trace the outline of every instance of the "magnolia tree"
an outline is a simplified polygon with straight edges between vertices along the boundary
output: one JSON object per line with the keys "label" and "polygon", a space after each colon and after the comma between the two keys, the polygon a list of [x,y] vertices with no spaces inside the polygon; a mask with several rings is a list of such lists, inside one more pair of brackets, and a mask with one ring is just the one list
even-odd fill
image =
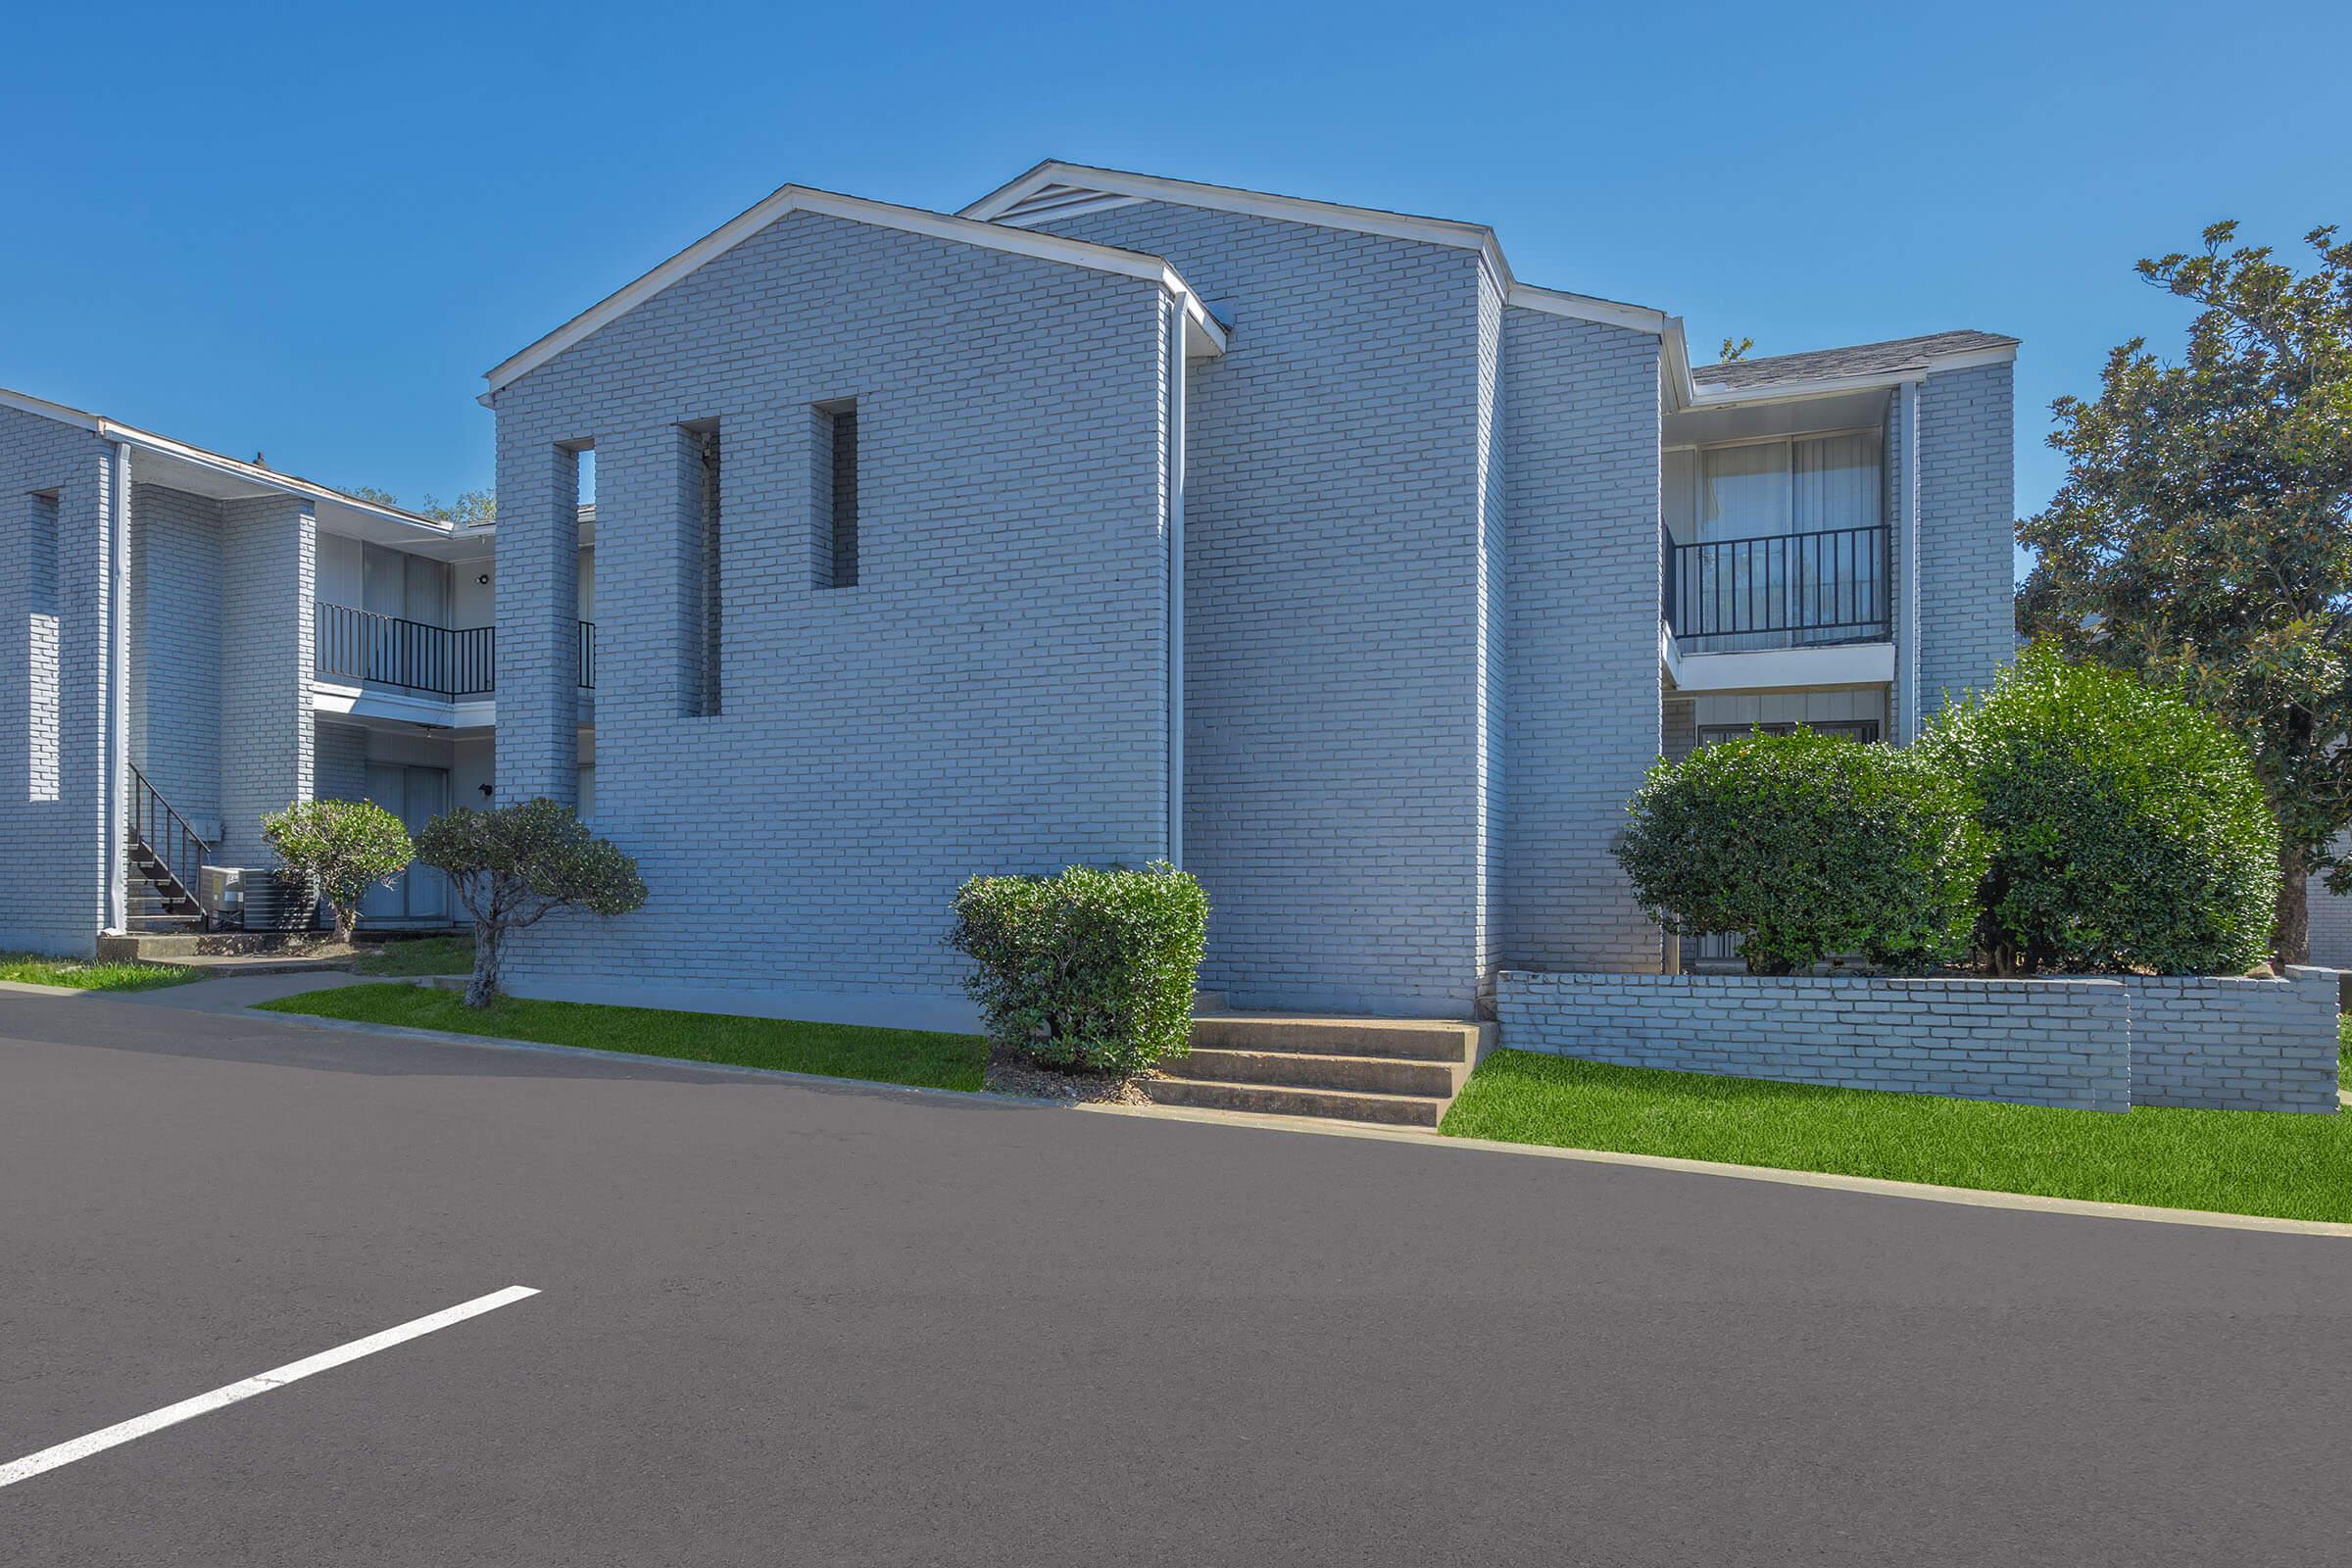
{"label": "magnolia tree", "polygon": [[416,851],[401,819],[371,802],[300,801],[263,818],[263,836],[289,868],[313,878],[333,911],[335,941],[349,944],[360,904],[369,886],[387,884],[410,864]]}
{"label": "magnolia tree", "polygon": [[645,902],[646,890],[633,858],[614,845],[592,834],[570,808],[543,798],[484,811],[462,808],[431,820],[419,837],[418,858],[448,873],[460,900],[473,919],[476,940],[473,970],[464,998],[469,1006],[486,1007],[499,996],[502,948],[509,933],[531,926],[558,908],[578,908],[608,917],[632,911]]}
{"label": "magnolia tree", "polygon": [[2324,872],[2331,889],[2352,893],[2352,859],[2337,847],[2352,818],[2352,248],[2327,227],[2306,236],[2311,260],[2300,272],[2264,247],[2238,247],[2233,223],[2207,228],[2200,252],[2140,261],[2141,276],[2195,308],[2180,361],[2163,363],[2136,337],[2110,354],[2096,399],[2059,398],[2050,444],[2068,458],[2068,476],[2046,511],[2017,525],[2037,563],[2019,599],[2021,627],[2082,658],[2131,670],[2180,691],[2244,738],[2278,826],[2276,952],[2293,961],[2307,951],[2306,877]]}

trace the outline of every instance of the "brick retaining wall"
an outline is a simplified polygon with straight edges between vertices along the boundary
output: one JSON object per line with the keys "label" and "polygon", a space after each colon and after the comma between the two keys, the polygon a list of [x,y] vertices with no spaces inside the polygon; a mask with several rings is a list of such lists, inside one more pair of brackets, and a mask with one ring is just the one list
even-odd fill
{"label": "brick retaining wall", "polygon": [[2283,979],[2171,977],[1988,979],[1835,976],[1663,975],[1505,971],[1499,978],[1496,1003],[1503,1046],[1624,1065],[2104,1110],[2136,1104],[2327,1112],[2337,1108],[2336,970],[2296,967]]}
{"label": "brick retaining wall", "polygon": [[2338,1070],[2337,1021],[2339,970],[2289,966],[2286,979],[2177,977],[2127,978],[2124,983],[2132,1001],[2132,1099],[2135,1104],[2332,1113],[2337,1107]]}
{"label": "brick retaining wall", "polygon": [[2105,1110],[2130,1106],[2129,995],[2112,979],[2025,980],[1503,972],[1496,1000],[1502,1045],[1626,1065]]}

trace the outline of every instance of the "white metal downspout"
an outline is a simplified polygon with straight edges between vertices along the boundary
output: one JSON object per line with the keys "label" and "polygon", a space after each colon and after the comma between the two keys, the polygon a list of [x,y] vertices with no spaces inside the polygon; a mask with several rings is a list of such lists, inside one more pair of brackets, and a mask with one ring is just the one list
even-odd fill
{"label": "white metal downspout", "polygon": [[1187,363],[1185,357],[1185,315],[1180,301],[1169,311],[1169,576],[1167,699],[1168,722],[1167,760],[1168,787],[1166,843],[1168,860],[1181,867],[1184,862],[1184,776],[1185,547],[1184,509],[1187,458]]}
{"label": "white metal downspout", "polygon": [[1921,612],[1921,564],[1919,381],[1906,379],[1900,385],[1903,436],[1903,622],[1900,647],[1901,670],[1899,697],[1902,738],[1906,743],[1917,738],[1922,728],[1920,682]]}
{"label": "white metal downspout", "polygon": [[106,570],[103,662],[105,714],[102,726],[102,771],[106,787],[103,809],[102,905],[104,930],[118,934],[126,931],[125,834],[124,810],[128,788],[126,731],[127,715],[126,663],[128,656],[128,532],[131,514],[130,448],[125,441],[111,440],[113,450]]}

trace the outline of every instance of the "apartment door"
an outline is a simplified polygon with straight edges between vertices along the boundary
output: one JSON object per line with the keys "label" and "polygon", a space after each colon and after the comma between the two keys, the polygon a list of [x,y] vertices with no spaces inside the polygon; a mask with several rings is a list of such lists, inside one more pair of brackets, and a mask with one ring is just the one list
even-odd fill
{"label": "apartment door", "polygon": [[[448,809],[448,771],[440,768],[370,762],[366,767],[367,799],[401,818],[413,836],[434,817]],[[381,922],[421,923],[448,919],[450,911],[450,894],[445,873],[415,862],[387,887],[371,887],[364,898],[361,912],[365,918]]]}

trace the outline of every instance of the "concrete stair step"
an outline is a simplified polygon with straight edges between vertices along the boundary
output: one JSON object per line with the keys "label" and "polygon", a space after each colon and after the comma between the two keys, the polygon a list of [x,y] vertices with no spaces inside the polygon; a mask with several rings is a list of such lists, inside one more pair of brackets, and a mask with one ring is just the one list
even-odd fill
{"label": "concrete stair step", "polygon": [[1195,1047],[1187,1056],[1163,1061],[1159,1069],[1172,1077],[1306,1089],[1452,1098],[1470,1069],[1467,1061],[1433,1061],[1402,1057],[1240,1050]]}
{"label": "concrete stair step", "polygon": [[1474,1062],[1490,1040],[1493,1026],[1472,1021],[1312,1016],[1299,1014],[1214,1012],[1195,1017],[1190,1044],[1199,1048],[1402,1058],[1428,1061]]}
{"label": "concrete stair step", "polygon": [[170,961],[191,957],[267,956],[305,956],[331,946],[331,932],[204,932],[195,918],[172,921],[167,925],[146,926],[134,916],[127,934],[99,937],[96,956],[105,960]]}
{"label": "concrete stair step", "polygon": [[1239,1083],[1194,1078],[1159,1077],[1143,1080],[1142,1087],[1152,1102],[1167,1105],[1321,1118],[1435,1129],[1447,1102],[1442,1097],[1327,1090],[1256,1083]]}

